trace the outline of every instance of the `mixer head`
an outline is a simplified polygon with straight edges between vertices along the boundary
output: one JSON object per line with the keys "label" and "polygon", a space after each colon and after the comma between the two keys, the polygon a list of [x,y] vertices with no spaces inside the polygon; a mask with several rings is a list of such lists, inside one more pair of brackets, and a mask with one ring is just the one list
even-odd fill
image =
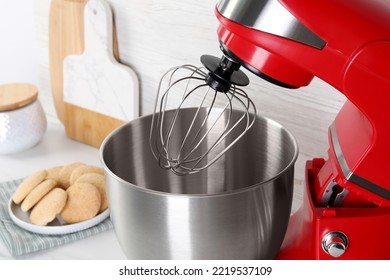
{"label": "mixer head", "polygon": [[[224,55],[221,59],[208,55],[202,55],[201,60],[204,67],[198,67],[190,65],[184,65],[170,69],[161,79],[155,104],[151,126],[149,143],[152,153],[162,168],[169,169],[177,175],[183,175],[195,173],[204,170],[225,154],[252,126],[255,120],[256,109],[252,101],[241,87],[249,84],[249,78],[239,69],[241,65]],[[192,118],[183,120],[181,114],[188,107],[198,107]],[[164,114],[168,109],[175,110],[174,114]],[[219,113],[211,113],[217,110]],[[207,108],[205,111],[200,108]]]}

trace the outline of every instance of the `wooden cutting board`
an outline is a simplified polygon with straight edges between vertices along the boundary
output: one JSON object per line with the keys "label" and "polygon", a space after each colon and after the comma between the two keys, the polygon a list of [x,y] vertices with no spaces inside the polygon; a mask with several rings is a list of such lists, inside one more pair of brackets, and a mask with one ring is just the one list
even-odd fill
{"label": "wooden cutting board", "polygon": [[[64,86],[63,81],[63,61],[65,57],[71,54],[82,54],[84,50],[84,9],[88,0],[52,0],[50,9],[49,24],[49,44],[50,74],[53,98],[58,117],[65,126],[66,134],[71,138],[96,147],[99,147],[102,141],[112,130],[121,125],[124,121],[116,118],[110,117],[104,114],[65,102],[63,95]],[[112,31],[112,52],[117,61],[119,58],[118,47],[113,19],[111,15]],[[138,110],[138,104],[136,105]]]}
{"label": "wooden cutting board", "polygon": [[84,49],[83,34],[83,12],[85,4],[89,0],[81,0],[77,1],[71,0],[52,0],[51,2],[49,14],[49,57],[50,77],[53,100],[58,118],[64,123],[63,83],[63,67],[62,63],[65,56],[72,54],[82,53]]}

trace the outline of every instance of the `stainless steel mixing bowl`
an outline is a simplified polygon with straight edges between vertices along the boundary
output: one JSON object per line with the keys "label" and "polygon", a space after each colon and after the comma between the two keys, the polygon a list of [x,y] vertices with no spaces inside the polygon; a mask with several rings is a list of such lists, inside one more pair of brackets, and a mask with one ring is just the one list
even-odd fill
{"label": "stainless steel mixing bowl", "polygon": [[[298,153],[297,143],[291,133],[274,121],[257,115],[254,127],[232,148],[214,164],[204,171],[192,175],[178,176],[167,170],[161,169],[150,151],[149,142],[149,134],[152,117],[149,115],[130,122],[119,128],[108,136],[103,143],[100,150],[100,157],[105,170],[111,216],[117,238],[126,256],[130,259],[271,259],[275,257],[282,243],[286,230],[292,205],[294,166]],[[184,134],[196,109],[182,109],[179,126]],[[183,137],[178,128],[175,137]]]}

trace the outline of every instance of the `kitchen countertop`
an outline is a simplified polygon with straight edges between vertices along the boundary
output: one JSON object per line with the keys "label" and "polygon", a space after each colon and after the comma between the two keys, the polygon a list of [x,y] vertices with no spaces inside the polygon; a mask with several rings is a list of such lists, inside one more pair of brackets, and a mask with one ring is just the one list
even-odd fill
{"label": "kitchen countertop", "polygon": [[[89,164],[100,165],[99,154],[99,150],[90,146],[69,139],[66,135],[63,127],[56,117],[51,116],[47,116],[48,124],[47,130],[41,142],[34,147],[24,152],[10,155],[0,155],[0,182],[8,181],[18,179],[27,176],[35,171],[53,166],[66,164],[77,161]],[[122,259],[126,259],[115,236],[114,230],[109,230],[81,240],[74,241],[71,243],[43,251],[19,257],[16,259],[59,259],[63,260],[74,259],[86,259],[90,260],[107,259],[111,259],[115,260]],[[10,254],[0,239],[0,259],[15,259]]]}

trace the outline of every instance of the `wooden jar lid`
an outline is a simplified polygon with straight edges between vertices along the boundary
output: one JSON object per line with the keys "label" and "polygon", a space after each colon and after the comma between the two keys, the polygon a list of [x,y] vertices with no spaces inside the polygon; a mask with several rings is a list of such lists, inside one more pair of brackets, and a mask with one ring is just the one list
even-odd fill
{"label": "wooden jar lid", "polygon": [[31,84],[14,83],[12,84],[6,84],[0,85],[0,112],[6,111],[15,110],[30,104],[37,99],[38,93],[37,87]]}

